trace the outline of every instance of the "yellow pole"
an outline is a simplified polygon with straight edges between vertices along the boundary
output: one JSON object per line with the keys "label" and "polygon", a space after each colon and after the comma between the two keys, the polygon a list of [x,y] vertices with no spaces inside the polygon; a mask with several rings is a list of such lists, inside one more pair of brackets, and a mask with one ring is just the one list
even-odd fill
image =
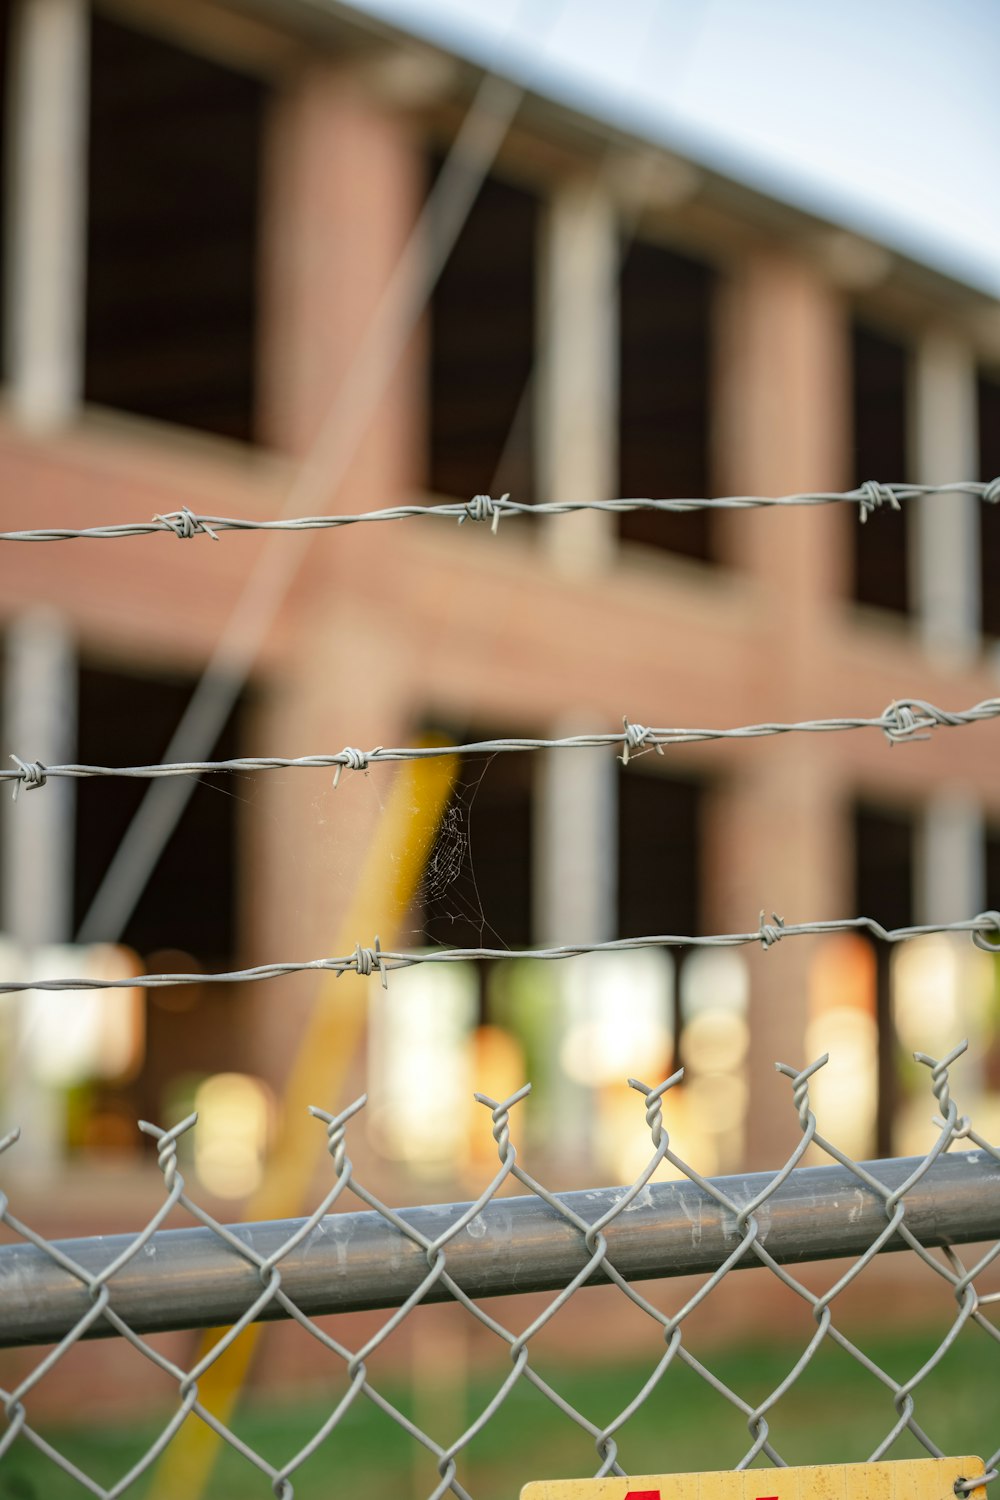
{"label": "yellow pole", "polygon": [[[307,1114],[309,1104],[336,1108],[364,1033],[367,1015],[367,981],[349,972],[340,977],[325,975],[286,1085],[279,1133],[259,1186],[245,1208],[246,1221],[291,1217],[299,1212],[326,1148],[326,1135]],[[345,953],[379,933],[387,947],[393,945],[399,923],[411,903],[455,781],[457,757],[440,757],[401,765],[367,857],[357,890],[332,951]],[[183,1424],[154,1473],[147,1500],[198,1500],[209,1482],[221,1439],[202,1421],[193,1416]],[[221,1421],[227,1424],[239,1398],[263,1327],[258,1323],[246,1329],[199,1380],[199,1401]],[[202,1335],[197,1360],[207,1355],[223,1331],[216,1328]]]}

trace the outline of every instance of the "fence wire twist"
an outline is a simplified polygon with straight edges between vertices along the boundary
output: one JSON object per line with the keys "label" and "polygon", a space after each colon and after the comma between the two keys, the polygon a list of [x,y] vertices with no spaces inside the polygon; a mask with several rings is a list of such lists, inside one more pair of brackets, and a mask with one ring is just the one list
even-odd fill
{"label": "fence wire twist", "polygon": [[[1000,1154],[959,1111],[950,1089],[949,1068],[966,1047],[964,1042],[939,1061],[916,1053],[930,1071],[937,1135],[926,1156],[911,1163],[856,1163],[820,1132],[809,1099],[810,1082],[827,1058],[800,1070],[776,1064],[790,1083],[801,1136],[787,1159],[752,1196],[733,1190],[739,1179],[706,1178],[673,1150],[663,1112],[680,1072],[654,1087],[628,1080],[642,1096],[653,1151],[633,1184],[610,1194],[610,1207],[587,1218],[572,1205],[584,1196],[552,1193],[520,1164],[512,1139],[511,1117],[530,1085],[501,1101],[476,1094],[489,1113],[500,1165],[479,1195],[434,1235],[417,1226],[418,1210],[395,1211],[357,1180],[347,1146],[348,1127],[365,1104],[364,1096],[339,1114],[311,1110],[325,1128],[335,1181],[316,1208],[265,1256],[253,1247],[248,1226],[226,1227],[191,1198],[178,1165],[178,1142],[196,1122],[193,1115],[167,1131],[145,1122],[139,1127],[156,1140],[166,1196],[146,1226],[96,1272],[73,1256],[74,1242],[53,1244],[17,1217],[0,1194],[0,1220],[22,1243],[0,1249],[0,1274],[10,1255],[29,1256],[40,1275],[72,1289],[86,1310],[73,1313],[62,1336],[12,1389],[0,1391],[8,1428],[0,1440],[0,1461],[18,1444],[29,1444],[91,1493],[112,1500],[137,1483],[188,1420],[200,1421],[269,1481],[278,1500],[293,1500],[295,1475],[323,1446],[334,1459],[351,1439],[345,1418],[355,1402],[369,1401],[432,1457],[439,1475],[428,1500],[451,1494],[471,1500],[460,1473],[463,1456],[521,1381],[529,1384],[589,1442],[595,1476],[626,1475],[623,1435],[631,1417],[647,1402],[666,1398],[666,1378],[672,1366],[685,1366],[742,1416],[750,1441],[736,1467],[743,1470],[762,1454],[776,1466],[784,1464],[770,1417],[828,1340],[846,1354],[883,1390],[889,1409],[886,1432],[868,1457],[882,1459],[905,1432],[931,1457],[943,1454],[916,1414],[920,1388],[967,1328],[978,1327],[995,1343],[1000,1333],[983,1310],[997,1299],[977,1292],[975,1282],[1000,1254],[1000,1239],[967,1266],[953,1246],[972,1237],[964,1211],[990,1198],[990,1239],[1000,1234],[995,1187]],[[112,1331],[176,1384],[177,1408],[136,1463],[110,1488],[97,1483],[29,1421],[28,1404],[45,1376],[82,1340]],[[344,1388],[309,1441],[284,1463],[275,1466],[199,1401],[199,1380],[249,1325],[264,1316],[289,1318],[324,1348]],[[504,1348],[511,1368],[470,1423],[458,1434],[432,1436],[373,1384],[367,1362],[422,1302],[446,1299],[456,1303]],[[602,1423],[578,1409],[532,1361],[534,1340],[559,1312],[596,1279],[609,1283],[649,1319],[661,1348],[643,1385],[610,1421]],[[382,1269],[398,1263],[405,1250],[424,1268],[410,1292],[374,1303],[392,1310],[379,1330],[353,1350],[316,1322],[291,1295],[282,1271],[296,1251],[321,1242],[324,1218],[350,1195],[362,1203],[383,1234]],[[786,1376],[761,1400],[747,1400],[686,1346],[686,1323],[731,1272],[750,1266],[765,1270],[808,1306],[816,1328]],[[146,1253],[174,1210],[185,1211],[227,1259],[233,1278],[251,1271],[255,1281],[240,1314],[200,1361],[186,1369],[143,1339],[144,1308],[134,1311],[137,1266],[149,1307],[154,1306],[161,1258]],[[477,1240],[476,1221],[509,1182],[524,1187],[531,1203],[574,1238],[576,1267],[541,1311],[519,1332],[488,1312],[463,1286],[461,1247]],[[653,1304],[618,1267],[625,1240],[615,1234],[663,1164],[669,1164],[707,1209],[720,1211],[730,1244],[694,1291],[671,1313]],[[905,1380],[897,1380],[834,1323],[833,1305],[884,1250],[905,1246],[950,1294],[947,1327],[934,1353]],[[780,1221],[764,1224],[769,1204],[794,1185],[808,1147],[817,1147],[849,1177],[856,1197],[877,1209],[873,1235],[844,1274],[819,1295],[781,1264]],[[918,1237],[907,1221],[908,1203],[956,1142],[964,1147],[950,1162],[967,1187],[949,1215],[944,1202],[934,1207],[935,1236]],[[32,1342],[30,1279],[28,1300],[0,1311],[0,1342]],[[187,1327],[196,1286],[189,1278],[178,1295],[172,1326]],[[511,1289],[531,1290],[534,1267],[521,1245]],[[127,1318],[116,1304],[120,1280],[128,1267],[133,1294]],[[988,1458],[986,1478],[967,1481],[966,1490],[997,1477],[1000,1449]],[[891,1167],[912,1169],[892,1188],[882,1179]],[[813,1258],[839,1253],[833,1243],[816,1247]],[[6,1152],[18,1137],[14,1131],[0,1145]],[[665,1266],[660,1274],[677,1274],[685,1268]],[[581,1448],[579,1466],[587,1469],[586,1448]],[[10,1318],[22,1320],[12,1338]],[[934,1254],[925,1239],[945,1247]],[[255,1227],[286,1231],[288,1224]]]}
{"label": "fence wire twist", "polygon": [[221,532],[294,532],[336,529],[351,525],[435,516],[459,522],[488,520],[495,535],[502,516],[533,515],[563,515],[586,511],[617,513],[636,511],[680,513],[703,509],[742,510],[849,503],[857,506],[862,524],[880,507],[900,511],[903,502],[923,497],[968,494],[989,503],[1000,503],[1000,477],[989,481],[958,481],[937,485],[866,481],[854,489],[840,492],[807,492],[777,497],[739,495],[714,498],[617,498],[601,501],[543,502],[528,504],[512,500],[508,494],[496,497],[480,493],[467,502],[456,501],[394,506],[362,513],[258,520],[195,513],[187,507],[142,521],[78,528],[42,528],[0,532],[0,541],[40,542],[84,539],[107,540],[167,533],[185,541],[202,534],[217,541]]}
{"label": "fence wire twist", "polygon": [[288,757],[240,757],[215,761],[191,761],[125,766],[109,766],[74,763],[50,765],[11,754],[14,770],[0,769],[0,780],[13,782],[12,795],[43,788],[49,778],[122,778],[145,779],[225,773],[254,773],[282,769],[334,769],[333,788],[337,787],[344,769],[364,772],[374,763],[416,761],[448,756],[489,755],[551,750],[622,747],[621,760],[623,765],[653,750],[662,755],[664,747],[722,740],[742,740],[781,736],[792,733],[834,733],[870,728],[882,731],[890,745],[927,740],[933,728],[966,726],[1000,718],[1000,698],[993,697],[960,711],[944,710],[927,701],[915,698],[894,700],[878,717],[838,717],[785,723],[767,722],[728,728],[653,728],[624,719],[622,731],[586,733],[559,738],[513,737],[482,740],[462,744],[407,747],[375,747],[365,751],[349,746],[334,754]]}
{"label": "fence wire twist", "polygon": [[267,964],[225,972],[151,973],[113,979],[93,976],[17,980],[0,979],[0,994],[33,990],[50,991],[161,988],[193,984],[258,982],[310,971],[325,971],[340,975],[351,972],[366,978],[377,972],[385,989],[390,971],[426,964],[531,960],[551,962],[591,954],[678,947],[736,947],[759,944],[766,951],[787,938],[863,931],[883,942],[895,944],[935,934],[970,934],[974,946],[992,955],[1000,953],[1000,912],[988,911],[971,918],[948,923],[930,923],[889,930],[873,918],[864,916],[789,924],[775,913],[768,922],[762,909],[756,930],[706,935],[647,935],[598,942],[525,949],[472,947],[396,951],[384,950],[377,935],[372,948],[358,944],[352,954]]}

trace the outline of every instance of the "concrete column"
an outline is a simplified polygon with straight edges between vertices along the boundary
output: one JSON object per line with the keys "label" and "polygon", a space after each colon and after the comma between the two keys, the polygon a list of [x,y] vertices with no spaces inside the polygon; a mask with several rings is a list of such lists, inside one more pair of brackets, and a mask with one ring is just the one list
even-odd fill
{"label": "concrete column", "polygon": [[[851,915],[851,845],[844,793],[837,776],[834,755],[824,749],[803,753],[787,741],[772,741],[755,748],[745,774],[712,788],[709,801],[704,904],[707,931],[753,931],[762,907],[767,925],[773,922],[772,913],[790,923]],[[748,1164],[760,1169],[780,1165],[795,1144],[798,1129],[788,1084],[774,1074],[775,1061],[799,1067],[813,1060],[806,1051],[810,988],[823,957],[823,940],[797,936],[772,945],[738,950],[750,971],[749,1100],[746,1127]]]}
{"label": "concrete column", "polygon": [[[535,923],[537,940],[547,946],[577,941],[598,942],[614,937],[617,895],[616,787],[618,766],[608,751],[549,752],[539,757],[536,838],[536,902]],[[594,722],[594,713],[562,721],[551,730],[556,739],[583,731],[583,724]]]}
{"label": "concrete column", "polygon": [[[965,790],[955,787],[940,790],[925,806],[917,837],[914,903],[917,922],[950,922],[965,919],[982,911],[985,905],[985,830],[981,807]],[[994,984],[993,961],[973,948],[967,936],[957,934],[946,937],[951,950],[951,962],[934,964],[938,1034],[922,1034],[914,1044],[935,1056],[967,1037],[971,1045],[961,1064],[961,1108],[974,1113],[985,1082],[985,1058]],[[941,939],[925,940],[939,950]],[[906,1003],[905,995],[895,1001]]]}
{"label": "concrete column", "polygon": [[[980,617],[979,501],[971,495],[956,495],[918,502],[910,563],[913,595],[917,603],[922,639],[928,652],[953,663],[971,659],[978,650]],[[978,473],[976,371],[972,349],[951,333],[931,332],[921,342],[914,360],[911,441],[911,465],[916,481],[934,484],[970,478]]]}
{"label": "concrete column", "polygon": [[39,431],[58,426],[71,418],[82,396],[86,220],[86,182],[89,8],[86,0],[19,0],[12,14],[10,186],[7,199],[6,360],[13,410],[25,424]]}
{"label": "concrete column", "polygon": [[[617,901],[617,763],[606,751],[548,751],[538,757],[535,838],[535,939],[542,945],[604,941],[615,937]],[[563,1158],[577,1156],[582,1163],[589,1153],[595,1121],[590,1091],[553,1067],[546,1104]],[[585,1003],[586,966],[595,960],[585,956],[546,967],[545,980],[549,997],[549,1049],[556,1056],[564,1036]],[[553,738],[580,732],[584,724],[595,721],[593,713],[574,715],[551,727]]]}
{"label": "concrete column", "polygon": [[[540,499],[551,501],[612,499],[616,470],[617,422],[617,325],[618,235],[614,204],[605,186],[594,176],[575,178],[558,189],[550,204],[541,249],[541,320],[537,420]],[[604,568],[614,551],[614,516],[595,512],[579,514],[568,521],[556,517],[547,529],[548,554],[560,572],[586,576]]]}
{"label": "concrete column", "polygon": [[[33,969],[31,954],[44,946],[72,941],[74,790],[72,781],[58,779],[31,793],[22,791],[16,800],[0,799],[3,870],[0,928]],[[3,743],[25,759],[53,763],[74,759],[76,742],[76,661],[73,641],[62,619],[41,608],[14,621],[6,628],[3,710]],[[24,1029],[31,1014],[33,996],[6,996],[0,1014],[5,1040],[3,1129],[15,1123],[22,1127],[23,1139],[11,1158],[14,1171],[39,1171],[59,1160],[62,1132],[62,1101],[60,1093],[37,1084],[23,1064]]]}
{"label": "concrete column", "polygon": [[[849,320],[842,296],[811,266],[784,253],[764,252],[754,255],[722,285],[716,322],[713,406],[713,463],[721,493],[775,495],[813,489],[842,489],[848,478],[849,430]],[[769,588],[774,608],[796,614],[798,635],[804,618],[826,608],[840,609],[849,574],[850,528],[858,524],[858,513],[844,506],[722,514],[724,560],[735,568],[753,573]],[[786,640],[782,676],[787,677],[792,640]]]}
{"label": "concrete column", "polygon": [[[337,486],[340,502],[365,469],[401,468],[411,488],[419,480],[424,426],[418,348],[404,355],[395,374],[387,378],[376,412],[357,393],[372,384],[372,364],[392,356],[396,329],[382,327],[383,346],[373,350],[367,342],[417,216],[424,187],[424,166],[411,125],[377,105],[355,78],[329,63],[317,62],[286,80],[269,108],[264,155],[261,273],[260,428],[266,442],[300,459],[309,454],[336,403],[357,455],[345,481]],[[384,486],[367,492],[365,506],[389,502]],[[386,422],[393,422],[393,455],[384,455]],[[357,441],[351,423],[365,434]]]}
{"label": "concrete column", "polygon": [[950,922],[965,919],[981,911],[985,903],[985,835],[982,811],[974,799],[960,789],[946,789],[931,799],[925,808],[918,840],[915,904],[917,922]]}
{"label": "concrete column", "polygon": [[[73,894],[72,877],[74,782],[57,778],[38,791],[21,792],[16,801],[1,799],[3,882],[2,930],[28,948],[72,939]],[[63,620],[47,610],[39,609],[16,619],[7,627],[5,641],[3,720],[5,746],[26,760],[52,763],[74,759],[76,734],[76,660],[73,641]]]}
{"label": "concrete column", "polygon": [[[422,476],[423,391],[418,349],[406,351],[377,400],[368,401],[383,359],[392,355],[396,333],[379,314],[419,211],[426,170],[412,122],[377,105],[351,68],[343,70],[317,57],[282,80],[267,122],[262,223],[260,399],[262,435],[269,444],[305,463],[306,488],[313,499],[301,509],[360,511],[413,498]],[[288,655],[277,663],[257,704],[251,737],[261,744],[343,742],[348,718],[360,745],[410,742],[427,703],[422,682],[427,663],[393,608],[397,538],[376,526],[352,528],[347,549],[310,546],[286,605]],[[287,945],[303,951],[329,952],[339,933],[379,828],[394,769],[374,766],[370,776],[345,777],[336,793],[328,782],[317,803],[276,777],[260,789],[261,802],[246,825],[248,859],[259,876],[245,883],[241,921],[248,957],[255,961]],[[245,1030],[251,1067],[280,1080],[292,1062],[317,989],[301,982],[270,994],[246,994]],[[312,448],[324,428],[333,435],[316,458]],[[303,882],[302,849],[309,849],[309,878]],[[372,585],[359,592],[355,581],[363,575]],[[317,818],[330,829],[317,840]]]}
{"label": "concrete column", "polygon": [[[847,321],[838,295],[815,269],[784,253],[763,252],[751,256],[727,288],[720,308],[715,437],[721,483],[724,491],[768,495],[842,486],[846,468]],[[732,775],[711,789],[703,903],[709,932],[754,929],[761,908],[791,923],[847,915],[851,904],[850,848],[837,746],[817,736],[746,744],[729,764]],[[831,684],[817,668],[845,587],[851,525],[858,524],[856,514],[834,507],[734,514],[725,521],[725,552],[731,566],[753,577],[765,644],[755,718],[809,718],[838,712]],[[822,951],[815,939],[797,938],[762,949],[742,950],[750,971],[749,1105],[746,1126],[748,1160],[757,1167],[777,1166],[789,1153],[798,1131],[789,1091],[773,1072],[774,1061],[804,1065],[810,975]]]}

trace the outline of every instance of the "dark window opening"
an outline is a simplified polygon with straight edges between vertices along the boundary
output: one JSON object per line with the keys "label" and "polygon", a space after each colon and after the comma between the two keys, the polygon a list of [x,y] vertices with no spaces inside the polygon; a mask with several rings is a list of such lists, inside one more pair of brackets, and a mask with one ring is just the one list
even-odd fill
{"label": "dark window opening", "polygon": [[[202,972],[232,967],[237,948],[237,800],[220,777],[206,777],[198,783],[123,932],[106,935],[136,950],[145,971]],[[135,1133],[135,1118],[162,1120],[175,1109],[179,1081],[240,1067],[240,1032],[232,1017],[239,998],[236,988],[193,985],[146,992],[142,1039],[136,1064],[122,1078],[89,1077],[71,1092],[67,1106],[67,1145],[71,1150],[130,1151],[153,1144]],[[193,681],[169,677],[138,676],[83,666],[78,678],[78,758],[86,764],[139,764],[159,761],[193,689]],[[96,778],[77,783],[74,881],[76,925],[80,923],[150,782]],[[209,755],[226,759],[239,753],[239,709],[238,705]]]}
{"label": "dark window opening", "polygon": [[1000,829],[995,828],[987,831],[986,842],[985,874],[986,884],[986,909],[991,910],[1000,910]]}
{"label": "dark window opening", "polygon": [[[498,947],[528,948],[533,940],[533,813],[534,779],[533,757],[525,755],[464,756],[417,894],[423,943],[456,948]],[[502,987],[495,984],[497,965],[490,961],[477,963],[478,997],[478,1025],[496,1025],[516,1031]],[[500,737],[510,730],[495,731],[478,725],[467,732],[447,733],[454,742]]]}
{"label": "dark window opening", "polygon": [[486,178],[433,292],[430,311],[429,489],[434,493],[466,499],[480,493],[509,493],[516,502],[533,502],[534,443],[531,381],[536,339],[536,250],[540,202],[532,193],[493,178]]}
{"label": "dark window opening", "polygon": [[85,399],[127,412],[247,442],[254,437],[259,162],[266,91],[262,84],[190,52],[95,14],[92,19],[85,367]]}
{"label": "dark window opening", "polygon": [[697,934],[700,924],[700,835],[703,797],[700,783],[623,767],[619,777],[618,860],[618,898],[617,931],[622,937],[671,932]]}
{"label": "dark window opening", "polygon": [[[158,949],[182,949],[207,967],[225,966],[236,954],[237,801],[220,777],[206,777],[198,783],[123,933],[107,933],[108,941],[120,940],[144,956]],[[194,688],[189,679],[142,677],[83,666],[78,683],[78,760],[94,764],[146,764],[159,761]],[[75,923],[78,927],[150,782],[110,778],[79,781],[76,792],[76,841],[74,882]],[[212,750],[209,758],[231,758],[238,753],[240,708],[236,709]]]}
{"label": "dark window opening", "polygon": [[[619,495],[634,498],[701,498],[711,494],[711,428],[712,305],[717,276],[709,266],[646,242],[634,242],[623,254],[620,282],[619,355]],[[701,560],[714,558],[713,518],[707,510],[679,513],[629,512],[619,515],[619,534],[622,540],[642,543]]]}
{"label": "dark window opening", "polygon": [[[1000,638],[1000,504],[982,502],[980,508],[981,627],[984,634]],[[1000,377],[980,376],[978,387],[979,475],[984,482],[1000,477]]]}
{"label": "dark window opening", "polygon": [[[1000,989],[995,985],[987,1036],[988,1040],[984,1050],[984,1086],[991,1093],[1000,1092],[1000,1008],[998,1004]],[[985,844],[985,909],[993,911],[1000,910],[1000,827],[994,826],[987,829]]]}
{"label": "dark window opening", "polygon": [[[862,805],[854,813],[855,889],[856,913],[874,918],[887,928],[910,926],[913,921],[914,854],[915,834],[911,815]],[[892,1011],[891,972],[892,948],[883,942],[874,943],[876,963],[876,1000],[875,1015],[878,1032],[878,1097],[876,1119],[876,1151],[879,1156],[891,1155],[893,1118],[898,1100],[897,1050]]]}
{"label": "dark window opening", "polygon": [[[701,927],[701,856],[704,795],[701,784],[622,767],[618,779],[617,936],[626,937],[665,934],[697,935]],[[693,949],[672,949],[676,965],[671,1030],[674,1040],[673,1068],[683,1066],[683,1029],[680,976],[685,958]]]}
{"label": "dark window opening", "polygon": [[[905,482],[908,477],[907,393],[909,356],[905,347],[896,340],[857,324],[852,333],[854,469],[854,481]],[[911,502],[905,502],[898,512],[886,506],[870,513],[865,524],[854,527],[854,597],[857,602],[907,614],[911,607],[908,571],[908,540]]]}
{"label": "dark window opening", "polygon": [[[424,942],[451,947],[528,947],[532,939],[532,830],[533,772],[532,757],[523,755],[463,756],[455,785],[418,893]],[[493,738],[477,726],[472,738]]]}

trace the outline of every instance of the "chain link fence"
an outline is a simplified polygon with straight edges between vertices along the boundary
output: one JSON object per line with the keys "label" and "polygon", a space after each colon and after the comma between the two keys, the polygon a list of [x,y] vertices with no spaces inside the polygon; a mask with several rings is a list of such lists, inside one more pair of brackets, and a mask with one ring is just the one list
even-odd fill
{"label": "chain link fence", "polygon": [[[249,1466],[246,1491],[292,1499],[299,1472],[319,1453],[348,1462],[355,1406],[370,1402],[432,1460],[438,1475],[427,1497],[472,1495],[465,1469],[470,1444],[496,1419],[515,1389],[530,1386],[577,1437],[576,1473],[604,1476],[629,1473],[628,1423],[643,1407],[669,1404],[672,1379],[682,1367],[721,1398],[747,1434],[738,1469],[760,1461],[783,1466],[781,1430],[773,1411],[827,1345],[847,1355],[884,1413],[880,1439],[870,1452],[843,1452],[844,1459],[883,1458],[903,1439],[932,1457],[942,1451],[920,1408],[924,1385],[959,1340],[1000,1341],[983,1277],[1000,1252],[1000,1151],[983,1138],[953,1100],[948,1073],[965,1043],[939,1061],[916,1054],[929,1071],[936,1137],[924,1157],[858,1164],[822,1135],[810,1104],[809,1084],[825,1058],[800,1071],[779,1063],[800,1126],[795,1147],[778,1171],[706,1178],[674,1151],[669,1137],[670,1092],[681,1080],[680,1072],[654,1088],[630,1079],[641,1097],[651,1144],[647,1164],[630,1186],[552,1193],[520,1164],[515,1146],[518,1107],[529,1087],[501,1101],[477,1095],[492,1125],[499,1167],[474,1202],[393,1210],[356,1178],[348,1143],[363,1097],[338,1115],[312,1110],[327,1137],[334,1181],[310,1217],[300,1220],[226,1226],[190,1197],[178,1164],[178,1143],[196,1123],[193,1115],[167,1131],[145,1122],[139,1127],[156,1141],[165,1192],[161,1204],[140,1233],[55,1242],[35,1232],[0,1195],[0,1218],[10,1237],[0,1249],[0,1345],[47,1346],[29,1372],[2,1395],[7,1428],[0,1442],[0,1472],[26,1445],[92,1495],[117,1496],[137,1486],[187,1421],[205,1424]],[[130,1471],[106,1488],[85,1472],[31,1420],[39,1383],[79,1344],[103,1336],[122,1339],[177,1387],[174,1411]],[[322,1348],[341,1393],[303,1447],[279,1466],[271,1462],[199,1401],[199,1382],[246,1328],[262,1319],[291,1319]],[[372,1360],[404,1321],[442,1300],[455,1304],[503,1350],[510,1368],[461,1431],[428,1431],[373,1379]],[[752,1296],[767,1296],[759,1278],[777,1279],[811,1314],[811,1331],[786,1374],[762,1400],[735,1388],[689,1345],[692,1316],[733,1272],[756,1269]],[[598,1284],[608,1284],[650,1323],[658,1351],[639,1389],[609,1421],[577,1406],[548,1368],[540,1334],[573,1301],[583,1358],[599,1359],[607,1318],[588,1321],[587,1299]],[[905,1379],[896,1378],[834,1320],[838,1302],[879,1257],[895,1250],[925,1269],[937,1289],[940,1338],[934,1351]],[[154,1339],[163,1330],[228,1325],[198,1362],[184,1369]],[[318,1317],[379,1308],[389,1314],[359,1348],[348,1347]],[[514,1292],[553,1292],[526,1326],[514,1329],[489,1309],[489,1299]],[[788,1268],[798,1262],[849,1260],[825,1291],[816,1292]],[[658,1278],[698,1277],[683,1284],[681,1305],[663,1310]],[[982,1429],[988,1479],[995,1477],[1000,1420]],[[165,1229],[181,1210],[194,1227]],[[924,1291],[920,1311],[928,1316],[934,1298]],[[976,1244],[968,1264],[955,1247]],[[0,1143],[4,1152],[16,1145],[16,1131]]]}

